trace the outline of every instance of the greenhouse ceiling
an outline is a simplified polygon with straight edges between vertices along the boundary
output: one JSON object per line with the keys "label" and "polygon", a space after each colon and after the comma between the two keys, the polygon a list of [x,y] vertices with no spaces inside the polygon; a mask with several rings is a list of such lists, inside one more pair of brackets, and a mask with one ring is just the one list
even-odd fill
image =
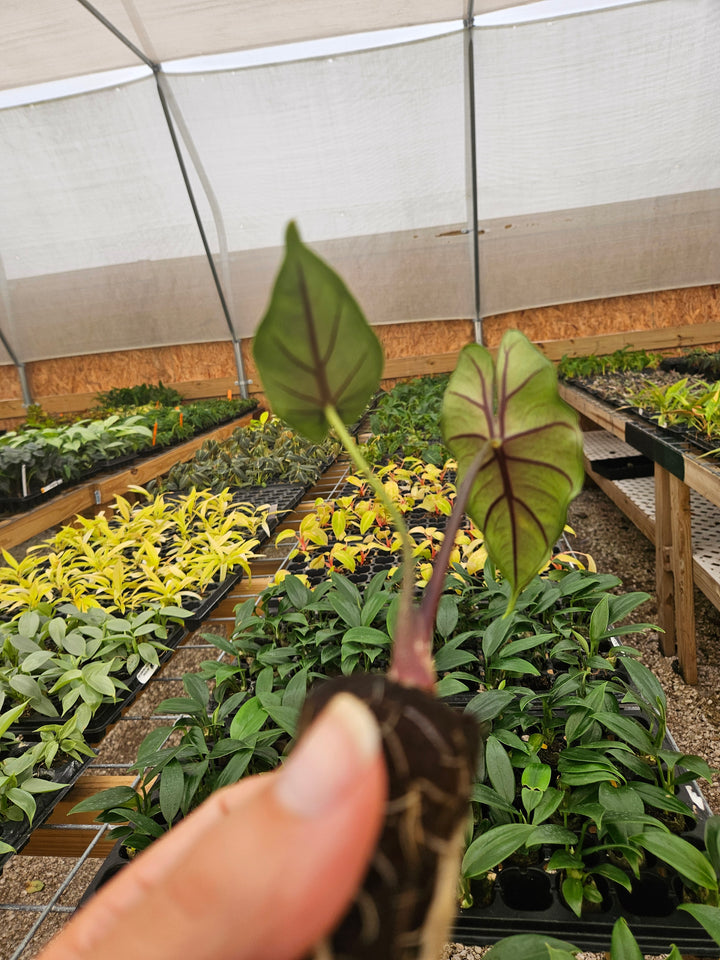
{"label": "greenhouse ceiling", "polygon": [[720,67],[720,4],[715,0],[603,0],[530,0],[522,5],[504,0],[414,0],[335,0],[93,0],[6,0],[0,7],[0,324],[0,363],[169,344],[251,337],[265,307],[287,220],[295,218],[305,239],[343,273],[372,323],[483,316],[534,306],[720,282]]}

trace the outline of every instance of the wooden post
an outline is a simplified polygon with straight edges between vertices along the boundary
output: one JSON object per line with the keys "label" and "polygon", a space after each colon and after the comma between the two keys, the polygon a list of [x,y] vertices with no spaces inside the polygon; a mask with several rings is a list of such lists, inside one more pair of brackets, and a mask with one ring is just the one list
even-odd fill
{"label": "wooden post", "polygon": [[655,533],[657,617],[658,624],[664,632],[660,636],[663,655],[674,656],[676,651],[675,614],[673,582],[671,505],[670,504],[670,474],[656,462],[654,470],[655,484]]}
{"label": "wooden post", "polygon": [[675,634],[677,653],[682,674],[688,684],[697,684],[697,667],[695,625],[693,563],[691,522],[690,491],[687,485],[673,475],[669,475],[669,493],[670,519],[672,530],[672,558],[674,589],[675,617]]}

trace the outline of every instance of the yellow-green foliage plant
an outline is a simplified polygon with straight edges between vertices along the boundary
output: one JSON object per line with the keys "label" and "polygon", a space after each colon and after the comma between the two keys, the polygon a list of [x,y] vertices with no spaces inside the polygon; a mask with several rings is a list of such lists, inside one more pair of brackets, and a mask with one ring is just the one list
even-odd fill
{"label": "yellow-green foliage plant", "polygon": [[4,551],[6,566],[0,569],[0,612],[13,617],[43,601],[67,600],[82,610],[95,607],[124,612],[155,603],[182,605],[189,599],[198,599],[207,588],[238,567],[250,576],[250,562],[260,541],[256,535],[261,530],[268,534],[267,509],[258,510],[249,504],[234,504],[227,490],[215,495],[205,491],[196,491],[172,501],[160,497],[133,506],[124,498],[117,496],[112,517],[102,512],[94,518],[77,518],[75,526],[64,526],[55,536],[33,548],[20,562]]}

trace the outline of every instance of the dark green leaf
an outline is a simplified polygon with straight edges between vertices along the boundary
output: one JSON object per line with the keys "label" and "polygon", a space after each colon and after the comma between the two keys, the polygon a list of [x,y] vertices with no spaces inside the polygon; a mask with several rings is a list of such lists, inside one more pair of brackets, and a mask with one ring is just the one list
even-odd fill
{"label": "dark green leaf", "polygon": [[705,856],[690,843],[680,837],[658,830],[648,830],[634,837],[633,841],[674,868],[682,877],[702,887],[713,890],[718,890],[718,881],[712,866]]}
{"label": "dark green leaf", "polygon": [[624,917],[620,917],[615,923],[612,930],[611,947],[613,960],[643,960],[643,955]]}
{"label": "dark green leaf", "polygon": [[332,405],[347,425],[358,419],[378,386],[383,366],[383,355],[379,341],[364,318],[358,305],[338,275],[302,243],[296,225],[291,223],[287,226],[285,258],[275,282],[269,307],[255,334],[253,352],[265,393],[274,412],[305,436],[316,441],[322,440],[329,431],[324,409]]}
{"label": "dark green leaf", "polygon": [[720,908],[701,904],[686,903],[679,905],[678,909],[686,911],[696,919],[718,945],[720,945]]}
{"label": "dark green leaf", "polygon": [[481,876],[493,868],[524,845],[526,840],[535,828],[529,824],[512,823],[492,828],[472,842],[468,848],[463,859],[462,870],[462,875],[467,878]]}
{"label": "dark green leaf", "polygon": [[176,759],[165,766],[160,777],[159,798],[160,809],[167,823],[172,824],[180,809],[184,787],[184,779],[181,765]]}
{"label": "dark green leaf", "polygon": [[548,936],[537,934],[517,934],[503,939],[492,946],[485,955],[485,960],[549,960],[548,947],[573,957],[579,952],[578,948],[567,942]]}

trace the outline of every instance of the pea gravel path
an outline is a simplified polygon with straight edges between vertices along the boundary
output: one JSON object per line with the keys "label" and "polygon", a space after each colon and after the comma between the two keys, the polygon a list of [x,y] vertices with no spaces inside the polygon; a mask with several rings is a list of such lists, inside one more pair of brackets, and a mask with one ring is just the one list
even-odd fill
{"label": "pea gravel path", "polygon": [[[720,613],[698,592],[696,596],[697,636],[699,681],[696,687],[687,687],[674,668],[674,660],[662,656],[655,632],[631,641],[642,650],[645,661],[657,674],[667,694],[669,706],[669,726],[681,750],[702,755],[713,765],[720,766]],[[572,545],[579,551],[591,553],[600,571],[614,573],[623,580],[625,590],[643,590],[654,595],[655,567],[654,549],[596,486],[588,485],[570,508],[569,522],[577,533]],[[63,859],[19,856],[10,861],[0,879],[0,903],[27,904],[47,902],[50,892],[56,890],[74,862]],[[8,960],[35,919],[32,913],[14,910],[0,913],[0,960]],[[69,914],[55,914],[42,928],[22,955],[22,960],[31,960]],[[84,865],[80,874],[60,899],[63,906],[73,906],[92,876],[97,860]],[[443,954],[443,960],[474,960],[483,956],[486,950],[449,943]],[[713,810],[720,811],[720,777],[716,776],[712,785],[705,785],[703,789]],[[653,598],[635,612],[636,621],[655,622],[656,606]],[[43,883],[43,891],[30,892],[29,881]],[[601,960],[602,954],[579,954],[583,960]]]}

